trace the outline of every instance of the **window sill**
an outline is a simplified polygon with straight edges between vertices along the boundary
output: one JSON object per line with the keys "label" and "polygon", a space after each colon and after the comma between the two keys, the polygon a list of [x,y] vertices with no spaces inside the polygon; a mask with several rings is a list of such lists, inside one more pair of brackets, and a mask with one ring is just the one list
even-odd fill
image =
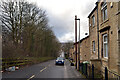
{"label": "window sill", "polygon": [[120,10],[115,14],[118,15],[120,14]]}
{"label": "window sill", "polygon": [[92,26],[89,28],[94,28],[96,26]]}
{"label": "window sill", "polygon": [[117,65],[120,66],[120,62],[119,61]]}
{"label": "window sill", "polygon": [[100,25],[102,25],[110,20],[108,19],[104,20]]}
{"label": "window sill", "polygon": [[97,25],[95,25],[90,27],[89,26],[90,30],[91,30],[95,28],[96,28]]}
{"label": "window sill", "polygon": [[95,54],[95,51],[92,51],[93,54]]}
{"label": "window sill", "polygon": [[102,61],[108,62],[108,58],[107,57],[103,57],[105,58],[102,58]]}
{"label": "window sill", "polygon": [[96,25],[92,25],[93,29],[95,26]]}

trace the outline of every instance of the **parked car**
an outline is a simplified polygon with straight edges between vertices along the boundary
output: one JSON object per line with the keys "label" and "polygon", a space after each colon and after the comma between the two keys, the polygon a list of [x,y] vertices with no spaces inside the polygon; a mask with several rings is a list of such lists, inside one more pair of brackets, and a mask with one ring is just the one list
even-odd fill
{"label": "parked car", "polygon": [[56,65],[64,65],[64,60],[66,60],[62,57],[58,57],[55,62]]}

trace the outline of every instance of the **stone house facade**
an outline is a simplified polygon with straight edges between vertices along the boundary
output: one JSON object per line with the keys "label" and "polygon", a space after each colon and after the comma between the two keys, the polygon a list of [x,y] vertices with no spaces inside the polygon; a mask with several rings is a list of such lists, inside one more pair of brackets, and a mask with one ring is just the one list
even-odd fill
{"label": "stone house facade", "polygon": [[69,57],[73,59],[74,62],[75,60],[75,54],[74,45],[71,49],[70,47],[69,53]]}
{"label": "stone house facade", "polygon": [[97,19],[97,5],[93,10],[88,17],[89,19],[89,31],[90,45],[90,55],[91,53],[90,59],[93,60],[98,59],[98,49],[97,45],[98,47],[98,42],[97,29],[97,21],[96,23]]}
{"label": "stone house facade", "polygon": [[[104,71],[104,67],[106,67],[110,70],[119,74],[120,74],[120,1],[118,2],[106,2],[102,0],[99,0],[99,2],[96,2],[96,6],[95,7],[92,11],[88,16],[89,20],[89,37],[84,38],[81,40],[80,51],[80,59],[82,62],[85,61],[90,61],[91,64],[94,64],[95,67],[99,69]],[[75,47],[74,47],[73,51],[74,55],[74,62],[76,57],[75,54]],[[75,44],[73,45],[75,46]],[[87,44],[87,48],[86,46]],[[78,45],[78,42],[77,43]]]}
{"label": "stone house facade", "polygon": [[90,49],[89,40],[89,36],[86,37],[80,40],[80,59],[82,62],[85,61],[90,61]]}
{"label": "stone house facade", "polygon": [[[98,2],[97,1],[96,6],[89,15],[88,17],[89,19],[89,28],[90,44],[90,48],[91,58],[90,56],[91,63],[95,64],[98,67],[102,69],[104,68],[102,67],[108,67],[108,69],[118,73],[120,73],[120,1],[118,2],[107,2],[100,0],[100,2]],[[99,63],[99,67],[98,65]]]}
{"label": "stone house facade", "polygon": [[[80,40],[80,62],[86,61],[90,61],[90,53],[89,40],[89,36],[86,37]],[[77,44],[77,61],[78,59],[78,53],[79,47],[78,49],[79,42],[75,43],[74,42],[74,47],[70,49],[69,53],[70,53],[69,57],[71,57],[75,62],[76,60],[75,48],[75,44]]]}

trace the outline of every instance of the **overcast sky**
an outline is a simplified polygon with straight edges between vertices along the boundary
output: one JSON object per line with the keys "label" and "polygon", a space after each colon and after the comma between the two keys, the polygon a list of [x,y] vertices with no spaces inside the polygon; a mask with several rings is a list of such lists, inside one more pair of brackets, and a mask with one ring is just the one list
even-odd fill
{"label": "overcast sky", "polygon": [[36,5],[45,10],[46,10],[49,21],[50,26],[52,26],[52,28],[55,34],[59,40],[61,42],[74,41],[74,34],[75,36],[74,31],[75,33],[74,26],[75,26],[74,23],[75,16],[76,14],[79,19],[80,17],[81,33],[81,38],[84,38],[85,37],[85,33],[88,33],[89,30],[88,25],[88,18],[87,18],[89,14],[95,6],[95,2],[98,0],[29,0],[27,1],[32,2],[36,4],[38,4]]}

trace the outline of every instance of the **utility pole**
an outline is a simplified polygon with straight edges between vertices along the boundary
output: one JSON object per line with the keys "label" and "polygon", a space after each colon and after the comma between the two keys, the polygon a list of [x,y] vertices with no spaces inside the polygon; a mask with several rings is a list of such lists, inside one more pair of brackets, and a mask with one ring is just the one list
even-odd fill
{"label": "utility pole", "polygon": [[78,70],[80,70],[80,19],[76,19],[79,20],[79,37],[78,50]]}
{"label": "utility pole", "polygon": [[81,69],[80,68],[80,19],[78,18],[75,19],[76,21],[79,20],[79,31],[78,44],[78,52],[77,56],[78,58],[77,67],[78,69],[77,70]]}
{"label": "utility pole", "polygon": [[75,14],[75,48],[76,60],[76,70],[77,68],[77,16]]}

